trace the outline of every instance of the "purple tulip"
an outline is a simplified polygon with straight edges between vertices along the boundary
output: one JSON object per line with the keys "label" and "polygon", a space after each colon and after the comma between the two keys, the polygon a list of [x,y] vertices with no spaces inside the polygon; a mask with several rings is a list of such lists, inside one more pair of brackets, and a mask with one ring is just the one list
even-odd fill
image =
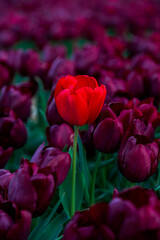
{"label": "purple tulip", "polygon": [[69,125],[65,123],[64,123],[60,125],[52,125],[51,127],[47,127],[46,132],[48,142],[50,146],[63,150],[63,149],[67,144],[67,148],[68,150],[70,146],[73,146],[73,142],[74,134],[73,128]]}
{"label": "purple tulip", "polygon": [[61,45],[57,45],[54,47],[51,45],[48,44],[44,47],[43,52],[43,60],[46,62],[52,62],[58,57],[62,57],[63,59],[66,55],[66,50],[65,46]]}
{"label": "purple tulip", "polygon": [[[7,150],[6,152],[2,153],[4,158],[5,156],[8,158],[11,155],[12,149],[6,149],[10,147],[17,148],[18,148],[22,147],[25,143],[27,139],[27,132],[24,123],[18,118],[17,117],[15,113],[11,110],[6,109],[0,117],[0,144],[3,148]],[[8,154],[8,157],[7,156]],[[5,162],[5,159],[4,160]]]}
{"label": "purple tulip", "polygon": [[151,96],[159,98],[160,94],[160,71],[156,72],[155,72],[148,77],[150,85],[150,94]]}
{"label": "purple tulip", "polygon": [[30,212],[25,210],[19,210],[16,205],[15,203],[8,201],[3,201],[5,202],[0,202],[0,238],[4,240],[27,240],[30,230],[32,216]]}
{"label": "purple tulip", "polygon": [[148,74],[150,77],[150,75],[159,70],[159,66],[158,65],[150,56],[143,54],[138,54],[140,55],[136,55],[133,59],[132,57],[132,68],[140,72],[143,77],[148,77]]}
{"label": "purple tulip", "polygon": [[21,85],[17,86],[11,86],[3,87],[1,91],[0,100],[0,108],[9,108],[13,110],[18,116],[20,118],[23,120],[25,120],[30,116],[31,100],[32,97],[36,91],[37,87],[36,83],[32,80],[27,83],[22,83]]}
{"label": "purple tulip", "polygon": [[3,186],[8,187],[9,184],[13,175],[13,173],[12,173],[8,170],[4,169],[0,169],[0,186]]}
{"label": "purple tulip", "polygon": [[105,240],[105,239],[110,240],[114,240],[116,239],[114,234],[111,230],[107,225],[107,217],[108,205],[105,203],[99,203],[89,208],[91,209],[80,212],[76,212],[75,214],[67,225],[64,232],[63,239],[64,240],[68,240],[72,239],[79,240],[89,240],[93,239],[98,240],[100,239]]}
{"label": "purple tulip", "polygon": [[10,66],[21,74],[25,76],[29,76],[32,77],[36,75],[38,71],[40,63],[39,56],[39,54],[35,51],[31,49],[24,51],[20,49],[19,50],[13,51],[10,52],[9,63]]}
{"label": "purple tulip", "polygon": [[42,79],[43,82],[46,89],[54,89],[56,85],[58,80],[62,77],[68,75],[74,75],[74,66],[73,61],[58,57],[52,63],[47,73],[45,78]]}
{"label": "purple tulip", "polygon": [[68,153],[64,153],[60,150],[53,147],[44,147],[44,144],[41,144],[34,154],[31,160],[31,162],[35,163],[41,168],[49,167],[54,176],[56,175],[57,185],[59,186],[65,179],[66,178],[70,168],[71,162],[71,158],[69,154]]}
{"label": "purple tulip", "polygon": [[145,240],[153,239],[158,240],[160,232],[160,221],[159,202],[156,195],[153,190],[144,189],[138,186],[124,190],[122,192],[115,195],[113,200],[109,203],[108,210],[108,224],[112,231],[116,233],[117,239],[133,240],[136,239],[147,239]]}
{"label": "purple tulip", "polygon": [[121,123],[118,119],[113,111],[108,107],[104,105],[104,106],[101,113],[100,118],[96,127],[93,133],[93,141],[96,149],[97,149],[102,152],[107,153],[113,153],[117,151],[120,145],[122,139],[123,131],[123,127]]}
{"label": "purple tulip", "polygon": [[132,240],[136,239],[141,240],[141,239],[148,240],[152,239],[159,240],[160,232],[160,202],[157,197],[153,190],[145,189],[138,186],[132,188],[126,189],[119,193],[118,190],[114,191],[114,197],[109,204],[105,203],[98,203],[91,207],[87,210],[75,213],[75,214],[67,225],[64,231],[63,240],[75,239],[76,240],[86,239],[87,240],[93,239],[98,240],[100,239],[105,240]]}
{"label": "purple tulip", "polygon": [[146,90],[145,86],[144,82],[145,83],[143,78],[141,74],[135,71],[132,71],[128,74],[127,79],[127,87],[129,92],[132,96],[133,97],[137,97],[141,98],[146,95],[145,89]]}
{"label": "purple tulip", "polygon": [[11,71],[11,70],[8,66],[4,64],[0,64],[0,70],[1,74],[0,79],[0,88],[3,86],[8,85],[10,84],[13,78],[13,71]]}
{"label": "purple tulip", "polygon": [[118,155],[118,167],[121,172],[129,181],[134,182],[141,182],[152,176],[157,168],[159,160],[159,143],[156,141],[150,142],[145,136],[141,135],[135,135],[137,136],[132,136],[122,142],[121,145]]}
{"label": "purple tulip", "polygon": [[11,156],[13,152],[13,147],[9,147],[8,149],[4,150],[2,146],[0,146],[0,168],[3,168],[6,164]]}
{"label": "purple tulip", "polygon": [[141,109],[135,107],[134,109],[124,110],[122,110],[118,118],[119,120],[123,125],[124,130],[124,134],[127,134],[127,137],[134,135],[143,135],[147,137],[151,140],[155,139],[154,138],[154,132],[155,132],[153,127],[151,123],[147,123],[145,120],[147,118],[146,116],[144,120],[143,113],[139,110]]}
{"label": "purple tulip", "polygon": [[85,148],[86,152],[88,158],[93,157],[95,153],[95,149],[96,150],[94,145],[93,142],[92,137],[92,133],[94,129],[94,125],[89,125],[89,126],[88,130],[80,130],[79,132],[80,136]]}
{"label": "purple tulip", "polygon": [[20,167],[14,174],[9,184],[8,189],[8,200],[15,202],[19,208],[23,210],[24,209],[33,213],[33,216],[37,216],[41,215],[45,211],[49,204],[51,200],[55,190],[56,186],[56,182],[55,178],[51,172],[51,170],[49,167],[43,168],[39,168],[37,164],[33,163],[31,163],[27,160],[22,159]]}
{"label": "purple tulip", "polygon": [[100,50],[98,46],[89,44],[87,44],[81,49],[76,49],[74,53],[73,59],[74,59],[76,71],[81,74],[83,73],[85,74],[87,73],[89,68],[94,64],[95,64],[98,59],[99,55],[99,50]]}
{"label": "purple tulip", "polygon": [[64,121],[59,114],[56,106],[54,95],[54,91],[52,91],[49,99],[47,104],[46,115],[48,121],[50,125],[59,124],[64,123]]}

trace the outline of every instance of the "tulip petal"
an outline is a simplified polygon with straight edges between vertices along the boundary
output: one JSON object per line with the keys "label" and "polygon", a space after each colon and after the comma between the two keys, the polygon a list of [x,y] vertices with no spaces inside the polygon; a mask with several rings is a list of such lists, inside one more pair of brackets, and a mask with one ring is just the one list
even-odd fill
{"label": "tulip petal", "polygon": [[74,92],[71,92],[71,91],[67,89],[61,92],[60,92],[56,98],[56,102],[58,111],[62,118],[66,121],[73,125],[84,126],[82,125],[86,124],[88,117],[88,113],[87,98],[86,94],[78,91]]}
{"label": "tulip petal", "polygon": [[11,180],[8,189],[8,199],[15,202],[18,206],[19,208],[28,210],[28,211],[32,212],[34,211],[36,207],[36,203],[37,197],[36,193],[33,187],[31,182],[30,177],[23,169],[19,169],[14,175]]}
{"label": "tulip petal", "polygon": [[87,123],[89,124],[93,123],[99,114],[101,110],[104,103],[105,98],[106,94],[106,89],[104,85],[101,85],[101,86],[94,89],[88,87],[84,87],[77,90],[76,92],[78,92],[83,95],[87,94],[86,95],[87,97],[87,101],[89,112]]}
{"label": "tulip petal", "polygon": [[52,175],[48,175],[48,176],[41,173],[38,173],[31,178],[32,184],[36,190],[37,198],[36,205],[36,210],[34,213],[34,217],[37,216],[41,215],[46,209],[48,206],[52,196],[55,189],[55,183],[54,179]]}
{"label": "tulip petal", "polygon": [[88,87],[94,89],[98,87],[98,85],[96,79],[92,77],[88,77],[87,75],[79,75],[75,77],[74,77],[77,81],[77,83],[74,89],[75,90],[85,87]]}

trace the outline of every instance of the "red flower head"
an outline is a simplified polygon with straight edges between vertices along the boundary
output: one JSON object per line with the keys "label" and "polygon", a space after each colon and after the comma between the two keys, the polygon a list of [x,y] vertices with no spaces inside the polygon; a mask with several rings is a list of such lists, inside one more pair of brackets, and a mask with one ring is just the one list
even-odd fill
{"label": "red flower head", "polygon": [[106,94],[106,89],[104,85],[101,85],[99,88],[97,82],[93,77],[91,77],[84,75],[73,76],[67,75],[69,76],[63,77],[58,81],[55,91],[55,99],[58,111],[62,118],[66,121],[72,125],[82,126],[86,124],[90,124],[94,122],[100,112],[104,102]]}

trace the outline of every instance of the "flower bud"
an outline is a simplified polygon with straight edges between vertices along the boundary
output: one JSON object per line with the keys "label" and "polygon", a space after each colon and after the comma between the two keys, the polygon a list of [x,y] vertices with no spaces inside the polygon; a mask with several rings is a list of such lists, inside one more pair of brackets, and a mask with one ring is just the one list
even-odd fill
{"label": "flower bud", "polygon": [[63,149],[67,144],[67,149],[69,149],[69,147],[73,145],[73,141],[74,133],[73,128],[69,125],[65,123],[64,123],[60,125],[52,125],[51,127],[47,127],[46,132],[48,142],[50,146],[63,150]]}

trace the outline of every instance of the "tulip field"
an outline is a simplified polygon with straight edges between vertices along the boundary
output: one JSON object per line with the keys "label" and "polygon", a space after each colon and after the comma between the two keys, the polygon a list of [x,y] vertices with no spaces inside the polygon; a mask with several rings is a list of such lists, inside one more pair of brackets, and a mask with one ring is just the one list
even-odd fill
{"label": "tulip field", "polygon": [[0,162],[0,240],[160,240],[160,84],[160,0],[94,0],[90,1],[82,0],[0,0]]}

